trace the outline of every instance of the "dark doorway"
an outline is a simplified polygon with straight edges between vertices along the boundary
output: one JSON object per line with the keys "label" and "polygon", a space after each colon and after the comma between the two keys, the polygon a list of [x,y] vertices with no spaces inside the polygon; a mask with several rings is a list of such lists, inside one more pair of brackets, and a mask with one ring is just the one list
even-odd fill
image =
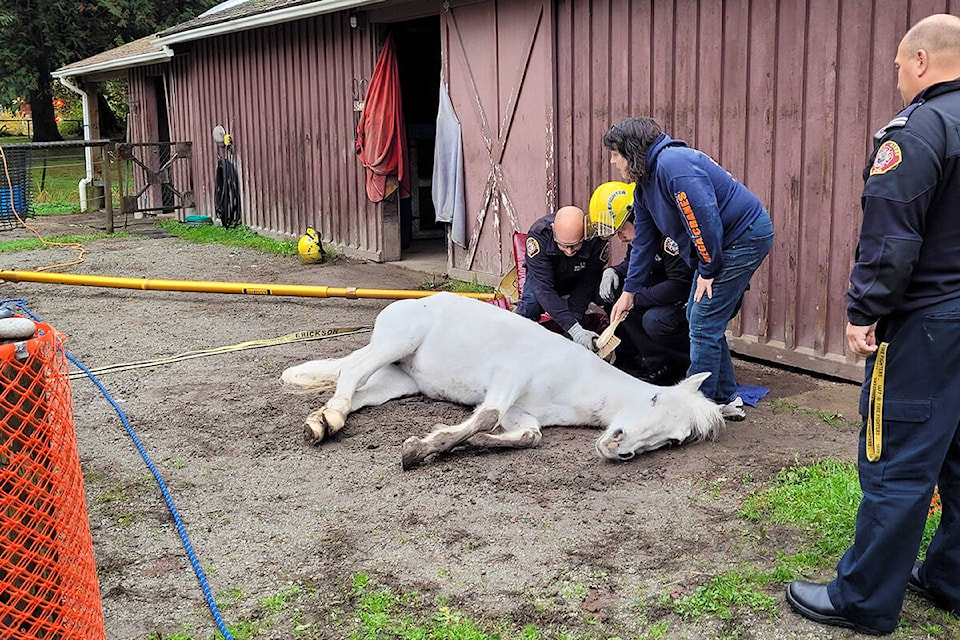
{"label": "dark doorway", "polygon": [[[155,107],[157,116],[157,141],[161,143],[158,148],[158,167],[162,167],[169,162],[171,155],[169,118],[165,85],[165,80],[163,76],[152,76],[156,101]],[[161,203],[164,213],[171,213],[175,204],[174,193],[166,186],[161,186]]]}
{"label": "dark doorway", "polygon": [[446,251],[446,224],[437,222],[432,199],[432,181],[437,112],[439,103],[441,58],[440,21],[439,15],[389,24],[397,49],[397,55],[410,162],[410,177],[411,199],[400,200],[401,234],[401,248],[402,252]]}

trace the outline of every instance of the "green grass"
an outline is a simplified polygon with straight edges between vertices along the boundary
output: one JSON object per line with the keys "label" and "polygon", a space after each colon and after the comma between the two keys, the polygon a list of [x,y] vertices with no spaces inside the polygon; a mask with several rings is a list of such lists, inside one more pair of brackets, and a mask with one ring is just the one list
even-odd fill
{"label": "green grass", "polygon": [[772,614],[778,610],[779,600],[761,590],[771,582],[769,574],[746,567],[740,570],[729,571],[714,577],[699,587],[689,596],[673,599],[668,596],[663,599],[662,604],[670,607],[683,617],[690,618],[710,615],[723,620],[731,620],[735,614],[743,610]]}
{"label": "green grass", "polygon": [[31,195],[34,203],[63,202],[79,202],[78,183],[86,174],[84,152],[83,148],[57,148],[31,151]]}
{"label": "green grass", "polygon": [[36,202],[32,203],[31,208],[32,213],[39,216],[65,214],[73,214],[81,212],[79,202],[72,202],[61,200],[55,200],[47,202]]}
{"label": "green grass", "polygon": [[776,413],[786,412],[804,415],[816,416],[822,421],[834,428],[838,429],[844,427],[859,427],[860,423],[859,417],[851,420],[838,413],[832,413],[807,409],[790,402],[781,399],[775,398],[769,402],[770,408]]}
{"label": "green grass", "polygon": [[419,287],[424,290],[449,291],[459,293],[491,293],[495,292],[495,288],[477,283],[476,280],[469,282],[459,280],[451,279],[442,274],[434,279],[428,279]]}
{"label": "green grass", "polygon": [[[782,470],[769,486],[748,496],[739,512],[742,516],[757,523],[760,531],[772,524],[793,526],[804,532],[807,544],[798,552],[791,555],[778,550],[771,571],[764,571],[749,565],[714,576],[690,595],[677,598],[664,597],[661,603],[687,618],[707,616],[729,621],[735,613],[748,611],[771,614],[777,610],[779,599],[768,595],[770,585],[787,583],[814,570],[820,571],[832,567],[853,541],[857,509],[862,495],[859,485],[856,465],[827,459],[808,466],[797,466]],[[940,520],[940,512],[934,512],[928,517],[920,553],[922,557]]]}
{"label": "green grass", "polygon": [[852,541],[856,512],[861,496],[855,465],[831,460],[823,460],[813,465],[794,467],[782,471],[774,481],[772,486],[749,497],[740,513],[750,519],[772,523],[793,525],[814,535],[813,549],[826,561],[836,560],[846,549]]}
{"label": "green grass", "polygon": [[[0,242],[0,253],[49,248],[44,242],[36,238],[27,238]],[[113,234],[102,233],[80,236],[61,236],[45,239],[47,243],[79,243],[113,237],[123,237],[129,235],[125,232],[118,232]]]}
{"label": "green grass", "polygon": [[192,242],[253,248],[268,253],[283,255],[297,255],[297,242],[290,240],[277,240],[258,235],[246,227],[240,227],[229,229],[215,225],[192,225],[170,220],[161,220],[158,224],[169,233]]}

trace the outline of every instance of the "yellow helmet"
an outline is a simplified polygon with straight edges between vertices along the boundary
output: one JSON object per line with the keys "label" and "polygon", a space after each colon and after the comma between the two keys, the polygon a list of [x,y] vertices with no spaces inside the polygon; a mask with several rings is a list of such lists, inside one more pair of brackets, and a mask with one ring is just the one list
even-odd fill
{"label": "yellow helmet", "polygon": [[591,197],[589,205],[589,217],[592,234],[604,238],[609,238],[615,234],[632,213],[633,207],[635,183],[611,182],[604,183],[597,187]]}
{"label": "yellow helmet", "polygon": [[319,234],[312,227],[308,227],[305,233],[300,237],[297,247],[299,256],[303,262],[311,264],[321,262],[324,258],[324,252]]}

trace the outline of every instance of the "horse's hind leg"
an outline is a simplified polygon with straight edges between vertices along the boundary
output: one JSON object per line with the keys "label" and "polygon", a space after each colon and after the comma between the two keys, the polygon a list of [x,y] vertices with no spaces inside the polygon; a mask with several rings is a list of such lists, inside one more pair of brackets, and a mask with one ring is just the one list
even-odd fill
{"label": "horse's hind leg", "polygon": [[467,441],[480,432],[490,432],[497,428],[500,421],[501,412],[493,408],[479,408],[472,416],[461,424],[453,426],[440,425],[424,438],[409,437],[402,445],[402,468],[406,471],[423,461],[428,455],[449,450],[457,445]]}

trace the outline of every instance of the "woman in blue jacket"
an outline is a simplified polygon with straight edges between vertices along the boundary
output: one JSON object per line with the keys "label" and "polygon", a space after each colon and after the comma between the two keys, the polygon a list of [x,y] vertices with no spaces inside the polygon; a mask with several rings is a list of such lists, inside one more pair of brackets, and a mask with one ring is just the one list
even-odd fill
{"label": "woman in blue jacket", "polygon": [[725,418],[736,420],[745,418],[725,334],[727,324],[738,311],[741,298],[752,276],[772,248],[773,228],[769,215],[757,197],[708,156],[665,134],[652,118],[629,118],[613,126],[603,137],[603,145],[611,151],[611,162],[621,173],[624,180],[636,182],[634,209],[635,234],[623,293],[611,311],[611,320],[631,310],[634,293],[644,285],[660,238],[665,235],[675,239],[681,245],[681,253],[695,273],[686,310],[690,328],[691,363],[686,375],[702,372],[712,373],[700,388],[705,396],[724,406]]}

